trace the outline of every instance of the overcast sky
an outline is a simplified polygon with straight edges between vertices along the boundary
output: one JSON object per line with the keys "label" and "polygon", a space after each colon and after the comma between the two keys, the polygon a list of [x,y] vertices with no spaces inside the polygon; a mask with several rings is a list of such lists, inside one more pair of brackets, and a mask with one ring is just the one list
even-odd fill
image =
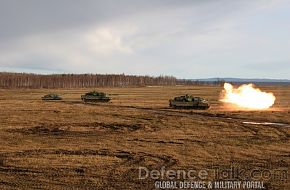
{"label": "overcast sky", "polygon": [[290,0],[147,0],[54,0],[0,0],[0,71],[44,73],[117,73],[151,75],[173,75],[179,78],[239,77],[248,78],[279,78],[290,79]]}

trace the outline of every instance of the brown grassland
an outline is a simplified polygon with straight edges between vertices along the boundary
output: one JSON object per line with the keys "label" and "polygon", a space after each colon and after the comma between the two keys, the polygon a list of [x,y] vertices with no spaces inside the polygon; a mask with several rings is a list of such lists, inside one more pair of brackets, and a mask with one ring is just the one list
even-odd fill
{"label": "brown grassland", "polygon": [[[159,169],[164,166],[168,169],[193,169],[197,170],[206,169],[210,171],[215,168],[228,169],[234,165],[240,168],[258,169],[272,175],[261,179],[267,189],[290,189],[289,176],[279,175],[274,172],[281,171],[289,175],[290,163],[290,113],[290,87],[276,86],[261,87],[267,91],[273,92],[278,97],[274,107],[266,111],[243,111],[227,109],[223,104],[218,101],[221,87],[205,86],[177,86],[172,87],[108,88],[97,89],[110,94],[112,101],[108,103],[86,104],[81,102],[80,95],[92,89],[84,89],[52,90],[44,89],[0,90],[0,189],[154,189],[154,180],[149,178],[142,180],[138,179],[138,167],[142,166],[151,169]],[[172,97],[186,93],[201,96],[209,100],[212,106],[209,110],[176,110],[168,108],[168,100]],[[43,102],[40,97],[50,92],[54,92],[63,95],[63,100],[56,102]],[[286,125],[254,125],[245,122],[269,122],[282,123]],[[217,180],[211,174],[207,180]]]}

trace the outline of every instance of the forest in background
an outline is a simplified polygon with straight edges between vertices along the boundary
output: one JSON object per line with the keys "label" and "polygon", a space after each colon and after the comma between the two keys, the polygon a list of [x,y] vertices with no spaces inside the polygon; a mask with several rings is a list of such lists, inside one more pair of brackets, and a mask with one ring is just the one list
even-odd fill
{"label": "forest in background", "polygon": [[53,74],[47,75],[39,74],[17,73],[0,72],[0,88],[80,88],[103,87],[124,87],[159,86],[163,86],[186,85],[205,85],[209,84],[214,85],[220,85],[222,82],[206,82],[198,81],[183,79],[178,79],[172,76],[160,76],[156,77],[150,76],[142,76],[119,74]]}

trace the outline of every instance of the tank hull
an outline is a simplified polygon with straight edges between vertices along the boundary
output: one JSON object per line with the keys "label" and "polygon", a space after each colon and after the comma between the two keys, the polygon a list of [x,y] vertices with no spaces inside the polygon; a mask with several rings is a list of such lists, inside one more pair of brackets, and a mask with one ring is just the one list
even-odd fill
{"label": "tank hull", "polygon": [[183,102],[172,100],[169,101],[169,105],[171,108],[180,109],[196,109],[205,110],[210,108],[209,104],[200,102]]}
{"label": "tank hull", "polygon": [[47,101],[62,100],[62,97],[56,94],[49,94],[47,95],[46,95],[40,98],[43,99],[41,100]]}
{"label": "tank hull", "polygon": [[45,101],[53,101],[62,100],[62,98],[46,98],[42,97],[41,99]]}
{"label": "tank hull", "polygon": [[109,102],[111,99],[108,97],[102,97],[92,96],[82,95],[81,98],[83,102]]}

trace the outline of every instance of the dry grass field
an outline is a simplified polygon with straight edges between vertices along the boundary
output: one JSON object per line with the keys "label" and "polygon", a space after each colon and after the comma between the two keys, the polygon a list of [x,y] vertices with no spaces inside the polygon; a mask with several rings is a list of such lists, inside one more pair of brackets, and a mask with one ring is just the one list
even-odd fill
{"label": "dry grass field", "polygon": [[[108,103],[90,104],[81,103],[80,95],[92,89],[49,90],[45,89],[26,90],[0,90],[0,189],[128,189],[154,189],[154,180],[149,178],[142,180],[138,178],[138,167],[143,166],[152,169],[160,169],[163,165],[168,169],[198,169],[229,168],[234,165],[240,168],[257,169],[264,171],[270,171],[271,177],[261,179],[265,184],[266,189],[290,189],[289,178],[273,174],[278,171],[287,171],[289,176],[290,162],[290,87],[262,87],[267,91],[273,92],[277,98],[275,106],[268,111],[241,111],[228,109],[218,101],[222,87],[200,86],[179,86],[175,87],[110,88],[103,88],[97,89],[110,94],[112,101]],[[212,106],[209,110],[176,110],[168,108],[168,100],[172,97],[186,93],[204,97],[209,100]],[[43,102],[40,97],[51,92],[60,93],[64,99],[57,102]],[[242,123],[244,122],[257,122],[263,124]],[[209,180],[215,180],[213,176],[209,176]],[[278,124],[268,124],[263,122],[270,122]]]}

